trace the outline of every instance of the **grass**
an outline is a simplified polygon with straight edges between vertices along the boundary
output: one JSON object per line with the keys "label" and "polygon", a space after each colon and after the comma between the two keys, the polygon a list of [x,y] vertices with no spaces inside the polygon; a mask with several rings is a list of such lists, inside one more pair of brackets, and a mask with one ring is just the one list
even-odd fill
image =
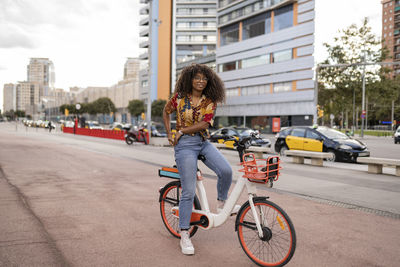
{"label": "grass", "polygon": [[[373,130],[364,130],[364,135],[374,136],[381,137],[389,137],[393,136],[393,132],[391,131]],[[355,134],[359,135],[361,134],[361,130],[357,130],[356,129]],[[345,133],[345,130],[340,130],[344,133]]]}

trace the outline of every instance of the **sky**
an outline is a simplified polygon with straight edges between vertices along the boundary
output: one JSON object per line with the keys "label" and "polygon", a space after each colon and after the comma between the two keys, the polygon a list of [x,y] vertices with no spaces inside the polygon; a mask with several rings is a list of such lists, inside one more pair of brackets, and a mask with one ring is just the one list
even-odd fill
{"label": "sky", "polygon": [[[5,83],[14,83],[27,80],[27,68],[30,58],[39,57],[48,58],[53,62],[55,69],[55,87],[69,91],[69,87],[110,86],[122,79],[124,63],[128,57],[138,57],[140,52],[139,47],[139,0],[0,0],[0,109],[3,110],[3,88]],[[380,0],[316,0],[315,62],[321,62],[327,55],[322,44],[326,42],[332,42],[333,38],[338,35],[338,30],[343,29],[354,23],[360,25],[364,17],[368,17],[374,33],[381,36],[381,15],[382,9]]]}

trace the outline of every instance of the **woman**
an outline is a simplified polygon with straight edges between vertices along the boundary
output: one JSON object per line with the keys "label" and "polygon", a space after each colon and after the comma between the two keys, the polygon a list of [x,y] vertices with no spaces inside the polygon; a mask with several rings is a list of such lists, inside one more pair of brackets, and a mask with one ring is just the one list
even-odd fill
{"label": "woman", "polygon": [[[189,230],[192,210],[196,187],[196,177],[198,156],[201,155],[205,156],[205,164],[217,174],[218,178],[217,184],[218,200],[218,209],[222,208],[226,199],[232,180],[232,170],[228,162],[223,156],[207,139],[209,126],[212,126],[214,114],[218,103],[223,102],[225,98],[225,89],[222,81],[212,69],[204,65],[197,64],[193,64],[184,68],[176,84],[174,95],[167,103],[164,108],[163,117],[165,126],[170,144],[174,146],[176,163],[181,177],[182,193],[179,205],[179,223],[181,238],[180,244],[182,253],[190,255],[194,253],[194,248],[190,240]],[[170,125],[170,115],[172,112],[176,112],[176,131],[175,137],[173,140]]]}

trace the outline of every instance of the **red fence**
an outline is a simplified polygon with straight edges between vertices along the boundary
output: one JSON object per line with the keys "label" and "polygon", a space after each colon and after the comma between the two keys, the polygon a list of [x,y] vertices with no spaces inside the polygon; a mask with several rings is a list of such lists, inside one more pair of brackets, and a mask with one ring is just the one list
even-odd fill
{"label": "red fence", "polygon": [[[76,128],[76,130],[75,134],[82,135],[97,137],[113,139],[121,140],[125,140],[124,136],[125,132],[124,131],[112,130],[91,129],[83,128]],[[72,127],[63,127],[63,132],[66,133],[74,134],[74,128]]]}

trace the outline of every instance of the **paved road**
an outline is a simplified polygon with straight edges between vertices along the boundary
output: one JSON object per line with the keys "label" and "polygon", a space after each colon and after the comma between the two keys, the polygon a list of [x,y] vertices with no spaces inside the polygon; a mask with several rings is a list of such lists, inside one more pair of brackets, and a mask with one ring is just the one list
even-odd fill
{"label": "paved road", "polygon": [[[11,127],[0,126],[0,247],[0,266],[188,266],[253,266],[241,249],[233,230],[233,219],[220,228],[209,231],[200,231],[193,239],[196,249],[195,257],[184,257],[179,250],[178,241],[170,236],[161,222],[158,209],[157,188],[167,182],[155,176],[159,165],[172,164],[172,149],[137,145],[128,147],[123,142],[56,133],[13,131]],[[386,209],[396,213],[397,207],[390,207],[390,202],[399,202],[397,178],[391,175],[369,176],[363,171],[334,166],[321,168],[285,163],[285,172],[276,185],[277,190],[266,192],[272,199],[286,210],[294,222],[298,238],[298,246],[295,256],[288,266],[396,266],[400,259],[398,255],[400,220],[367,212],[330,205],[314,201],[319,194],[325,192],[322,198],[328,199],[329,191],[335,203],[354,203],[354,198],[341,202],[340,195],[351,195],[359,193],[355,200],[366,202],[366,206],[370,206],[371,190],[384,198],[388,192],[395,194],[386,196]],[[215,179],[206,179],[209,199],[215,199]],[[229,151],[224,151],[230,161],[235,161],[236,156]],[[309,193],[317,194],[310,198],[298,197]],[[300,191],[315,184],[306,194]],[[377,183],[376,179],[381,179],[383,183]],[[346,172],[350,181],[343,176]],[[363,181],[359,176],[367,176]]]}

